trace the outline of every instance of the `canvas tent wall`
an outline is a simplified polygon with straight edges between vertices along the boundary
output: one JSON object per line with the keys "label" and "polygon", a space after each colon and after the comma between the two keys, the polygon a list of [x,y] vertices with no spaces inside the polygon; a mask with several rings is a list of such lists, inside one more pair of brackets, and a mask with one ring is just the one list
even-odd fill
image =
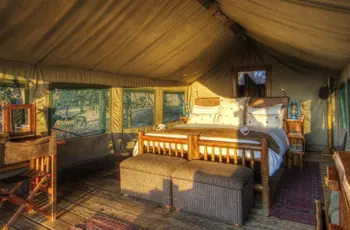
{"label": "canvas tent wall", "polygon": [[[289,0],[285,1],[276,0],[264,1],[220,0],[218,8],[214,5],[207,10],[196,0],[134,0],[110,1],[106,0],[68,1],[57,0],[47,1],[22,1],[0,0],[0,81],[20,80],[28,84],[29,103],[37,103],[38,134],[48,133],[48,113],[47,108],[50,104],[50,85],[65,83],[70,84],[101,85],[110,87],[111,103],[111,133],[94,136],[70,139],[61,151],[59,163],[68,165],[102,156],[114,151],[118,151],[122,138],[127,142],[131,141],[138,130],[146,130],[150,128],[124,129],[122,115],[123,108],[122,97],[124,88],[154,89],[155,98],[154,124],[162,123],[163,91],[184,92],[185,96],[193,102],[197,89],[200,96],[213,95],[232,96],[232,67],[255,65],[253,56],[242,62],[242,55],[247,57],[245,39],[250,38],[266,56],[263,65],[270,65],[272,70],[272,95],[283,95],[279,88],[284,85],[289,97],[303,101],[304,111],[308,116],[310,129],[307,142],[317,148],[326,144],[324,128],[327,124],[325,118],[326,108],[325,103],[317,98],[317,89],[324,84],[328,76],[337,76],[350,59],[349,32],[349,5],[347,1],[330,2],[326,0],[310,1]],[[217,18],[217,8],[245,28],[243,32],[231,27],[234,23],[223,23],[222,18]],[[83,148],[85,142],[92,143]],[[75,146],[82,146],[76,151]],[[312,101],[311,105],[304,101]]]}
{"label": "canvas tent wall", "polygon": [[[78,70],[47,67],[33,67],[28,65],[8,62],[1,62],[0,66],[0,83],[16,80],[16,82],[24,82],[29,90],[29,95],[28,103],[36,103],[37,112],[36,116],[37,128],[37,135],[47,135],[50,127],[49,108],[51,107],[50,98],[50,90],[49,86],[58,82],[62,83],[83,84],[89,84],[94,85],[103,83],[110,87],[110,131],[103,134],[66,139],[66,144],[59,146],[58,156],[60,168],[68,166],[108,155],[108,154],[120,151],[121,135],[122,131],[127,134],[123,137],[127,140],[134,138],[138,131],[150,129],[152,127],[147,127],[128,129],[123,129],[123,88],[134,87],[144,89],[152,89],[155,93],[154,124],[162,123],[163,117],[163,92],[183,92],[187,101],[187,84],[148,78],[115,76],[112,74]],[[118,87],[113,85],[117,82]]]}
{"label": "canvas tent wall", "polygon": [[333,125],[334,129],[333,134],[335,147],[339,149],[341,148],[345,148],[345,150],[350,150],[349,123],[349,111],[350,107],[349,103],[350,103],[349,97],[350,93],[349,94],[350,86],[349,88],[350,72],[350,62],[344,69],[341,73],[338,83],[337,90],[335,93],[335,101],[334,105],[335,109],[334,120]]}
{"label": "canvas tent wall", "polygon": [[329,76],[337,77],[336,72],[323,69],[314,66],[298,64],[295,60],[277,58],[264,50],[260,50],[264,57],[262,61],[254,57],[254,52],[248,59],[243,56],[244,44],[241,44],[237,49],[231,50],[231,55],[226,57],[226,60],[214,68],[202,78],[191,84],[189,92],[189,98],[193,103],[197,96],[202,97],[218,96],[229,97],[233,97],[233,86],[232,79],[234,76],[232,71],[236,68],[242,69],[254,66],[268,66],[272,69],[270,74],[271,82],[271,96],[285,96],[280,88],[285,88],[287,95],[292,100],[299,100],[301,104],[301,111],[305,116],[305,127],[307,148],[310,150],[321,150],[327,146],[327,100],[323,100],[318,97],[319,88],[327,84],[327,80]]}
{"label": "canvas tent wall", "polygon": [[[37,103],[37,134],[48,134],[48,115],[47,108],[50,103],[49,84],[57,83],[105,85],[111,87],[111,135],[107,134],[95,137],[73,138],[59,150],[59,163],[64,166],[106,155],[111,152],[111,145],[118,152],[122,130],[126,140],[130,140],[139,129],[122,129],[122,106],[123,88],[155,89],[155,113],[154,124],[162,123],[162,100],[163,91],[183,91],[187,97],[187,84],[200,77],[219,61],[221,56],[234,44],[235,35],[196,1],[145,1],[141,0],[129,1],[40,1],[13,1],[1,0],[0,5],[0,80],[22,80],[28,83],[29,93],[29,103]],[[91,143],[84,147],[84,143]]]}

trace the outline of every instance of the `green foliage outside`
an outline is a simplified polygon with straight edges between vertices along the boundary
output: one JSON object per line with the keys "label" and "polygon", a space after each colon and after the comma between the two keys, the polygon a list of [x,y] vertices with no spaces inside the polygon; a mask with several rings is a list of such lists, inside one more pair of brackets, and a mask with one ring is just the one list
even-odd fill
{"label": "green foliage outside", "polygon": [[97,134],[106,132],[109,127],[109,89],[53,89],[52,92],[51,101],[52,107],[51,126],[58,138],[68,138],[80,136]]}

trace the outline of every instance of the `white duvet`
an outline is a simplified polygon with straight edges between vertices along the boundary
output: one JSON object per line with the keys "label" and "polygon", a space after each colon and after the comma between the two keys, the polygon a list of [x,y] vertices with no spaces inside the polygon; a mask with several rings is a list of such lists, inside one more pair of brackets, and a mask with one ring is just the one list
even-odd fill
{"label": "white duvet", "polygon": [[[269,149],[269,176],[273,175],[279,168],[283,160],[283,157],[289,147],[289,142],[287,137],[283,129],[279,128],[263,128],[249,127],[249,131],[255,131],[265,133],[270,135],[276,142],[280,150],[280,155],[270,148]],[[200,124],[186,124],[176,126],[176,128],[194,129],[203,128],[227,129],[231,129],[233,128],[238,129],[238,127],[234,127],[229,125],[222,125]],[[237,139],[230,138],[210,137],[200,136],[200,140],[208,140],[221,141],[241,143],[246,143],[255,144],[260,143],[256,141]],[[163,136],[175,138],[187,138],[187,135],[174,134],[154,133],[147,133],[144,135],[151,136]],[[254,157],[258,160],[261,156],[259,151],[254,151]],[[138,153],[138,144],[136,144],[133,153],[135,157]],[[246,151],[245,157],[249,159],[253,151]],[[166,148],[169,149],[170,147],[175,150],[175,144],[171,144],[169,147],[169,143],[166,143]],[[214,153],[219,156],[219,149],[214,147]],[[204,146],[200,146],[200,153],[204,155]],[[227,152],[224,148],[221,155],[226,156]],[[232,148],[229,152],[230,156],[234,154]],[[241,156],[242,155],[242,151],[238,149],[238,155]],[[208,148],[208,154],[211,154],[212,152],[211,148]],[[188,150],[187,145],[184,145],[184,151]],[[164,144],[160,142],[160,147],[162,148]],[[158,146],[157,141],[154,145]]]}

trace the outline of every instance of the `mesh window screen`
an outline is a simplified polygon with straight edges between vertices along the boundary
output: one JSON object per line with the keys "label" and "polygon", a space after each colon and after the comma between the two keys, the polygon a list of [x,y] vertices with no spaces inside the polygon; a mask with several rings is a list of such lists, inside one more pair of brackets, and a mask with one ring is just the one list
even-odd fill
{"label": "mesh window screen", "polygon": [[170,92],[168,93],[164,93],[163,100],[163,123],[166,123],[178,120],[180,119],[178,118],[185,115],[184,108],[184,92]]}
{"label": "mesh window screen", "polygon": [[104,133],[109,130],[109,122],[110,118],[109,113],[109,89],[56,89],[51,90],[51,102],[52,106],[51,117],[51,131],[56,134],[57,138],[61,139],[98,134]]}
{"label": "mesh window screen", "polygon": [[342,85],[340,88],[340,110],[341,120],[341,124],[342,128],[347,129],[345,130],[349,130],[347,128],[346,111],[347,113],[346,108],[346,98],[345,89],[345,85]]}
{"label": "mesh window screen", "polygon": [[154,126],[154,100],[155,96],[153,90],[143,90],[125,89],[123,95],[123,128],[130,128],[150,126]]}

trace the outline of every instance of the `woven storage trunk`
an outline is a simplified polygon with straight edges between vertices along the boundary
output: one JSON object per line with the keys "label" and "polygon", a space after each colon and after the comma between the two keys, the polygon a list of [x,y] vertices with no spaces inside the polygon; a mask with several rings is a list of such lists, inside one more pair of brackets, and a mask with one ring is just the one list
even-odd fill
{"label": "woven storage trunk", "polygon": [[172,205],[171,186],[171,180],[170,176],[172,171],[179,166],[189,161],[181,158],[154,154],[144,154],[132,157],[120,163],[120,181],[121,193],[149,200],[166,205]]}
{"label": "woven storage trunk", "polygon": [[23,162],[42,156],[50,155],[50,148],[49,146],[50,136],[46,137],[33,139],[24,141],[24,140],[11,141],[7,141],[3,138],[0,137],[0,167],[11,164]]}
{"label": "woven storage trunk", "polygon": [[243,166],[198,160],[194,160],[181,166],[172,172],[172,178],[173,206],[182,210],[199,214],[233,224],[243,225],[253,203],[253,193],[254,187],[252,170]]}

